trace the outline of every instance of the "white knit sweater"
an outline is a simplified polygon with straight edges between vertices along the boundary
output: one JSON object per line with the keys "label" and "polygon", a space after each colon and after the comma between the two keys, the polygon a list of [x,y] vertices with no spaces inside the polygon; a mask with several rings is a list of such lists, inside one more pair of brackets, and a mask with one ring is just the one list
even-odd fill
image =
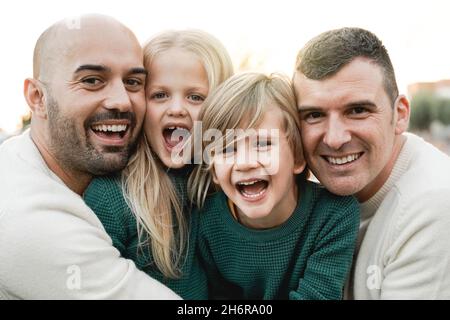
{"label": "white knit sweater", "polygon": [[112,242],[95,214],[86,206],[81,197],[69,189],[47,166],[27,132],[5,142],[0,147],[0,299],[175,299],[179,297],[169,289],[137,269],[132,261],[121,258],[119,252],[112,246]]}
{"label": "white knit sweater", "polygon": [[450,158],[431,145],[415,135],[405,134],[407,139],[404,145],[388,180],[380,190],[370,199],[361,205],[360,245],[353,276],[353,293],[355,299],[450,299]]}

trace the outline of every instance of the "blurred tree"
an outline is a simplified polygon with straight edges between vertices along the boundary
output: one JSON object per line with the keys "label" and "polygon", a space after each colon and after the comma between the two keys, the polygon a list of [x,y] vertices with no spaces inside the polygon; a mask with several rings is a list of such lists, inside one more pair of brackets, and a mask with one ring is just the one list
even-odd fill
{"label": "blurred tree", "polygon": [[27,129],[31,122],[31,112],[28,112],[28,113],[22,116],[22,128],[21,130],[23,131]]}
{"label": "blurred tree", "polygon": [[411,116],[410,123],[411,129],[422,130],[428,130],[430,125],[434,121],[438,121],[445,125],[450,125],[450,98],[445,98],[439,97],[432,93],[427,91],[422,91],[413,96],[411,100]]}
{"label": "blurred tree", "polygon": [[438,106],[435,120],[439,120],[442,124],[446,125],[450,125],[450,99],[439,99],[437,106]]}
{"label": "blurred tree", "polygon": [[435,114],[437,110],[436,106],[437,100],[435,96],[431,93],[426,91],[422,91],[413,96],[411,100],[411,110],[410,125],[411,129],[420,130],[428,130],[431,123],[436,116]]}

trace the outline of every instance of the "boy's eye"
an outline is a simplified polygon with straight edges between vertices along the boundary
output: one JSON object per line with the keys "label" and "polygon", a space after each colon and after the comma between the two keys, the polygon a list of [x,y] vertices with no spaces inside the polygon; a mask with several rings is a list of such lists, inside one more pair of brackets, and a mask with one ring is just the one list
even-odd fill
{"label": "boy's eye", "polygon": [[229,155],[235,152],[236,150],[234,145],[232,144],[230,145],[225,147],[222,151],[223,154],[225,155]]}
{"label": "boy's eye", "polygon": [[267,139],[263,138],[259,138],[257,142],[257,143],[256,147],[260,150],[267,150],[271,145],[271,141]]}

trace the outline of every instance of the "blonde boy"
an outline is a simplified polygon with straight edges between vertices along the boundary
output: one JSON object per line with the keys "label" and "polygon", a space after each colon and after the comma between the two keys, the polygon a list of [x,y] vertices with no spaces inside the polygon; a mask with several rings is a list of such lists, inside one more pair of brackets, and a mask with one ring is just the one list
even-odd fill
{"label": "blonde boy", "polygon": [[[204,131],[214,128],[222,132],[223,138],[204,144],[204,148],[212,149],[210,160],[196,169],[192,183],[191,194],[200,206],[199,251],[207,271],[210,298],[257,299],[341,299],[343,287],[350,267],[359,223],[358,205],[354,197],[337,197],[318,185],[307,180],[294,95],[289,80],[279,75],[266,76],[258,73],[248,73],[231,77],[219,87],[213,96],[207,99],[199,115]],[[217,192],[206,198],[209,186],[213,183]]]}

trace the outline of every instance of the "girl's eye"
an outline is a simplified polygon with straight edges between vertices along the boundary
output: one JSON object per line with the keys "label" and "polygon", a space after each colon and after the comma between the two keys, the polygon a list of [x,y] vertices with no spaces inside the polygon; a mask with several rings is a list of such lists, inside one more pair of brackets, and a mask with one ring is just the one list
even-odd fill
{"label": "girl's eye", "polygon": [[151,98],[156,99],[163,99],[167,97],[167,94],[164,92],[156,92],[158,93],[154,93],[151,97]]}
{"label": "girl's eye", "polygon": [[206,99],[203,96],[195,94],[193,94],[188,97],[191,100],[195,102],[202,102]]}

